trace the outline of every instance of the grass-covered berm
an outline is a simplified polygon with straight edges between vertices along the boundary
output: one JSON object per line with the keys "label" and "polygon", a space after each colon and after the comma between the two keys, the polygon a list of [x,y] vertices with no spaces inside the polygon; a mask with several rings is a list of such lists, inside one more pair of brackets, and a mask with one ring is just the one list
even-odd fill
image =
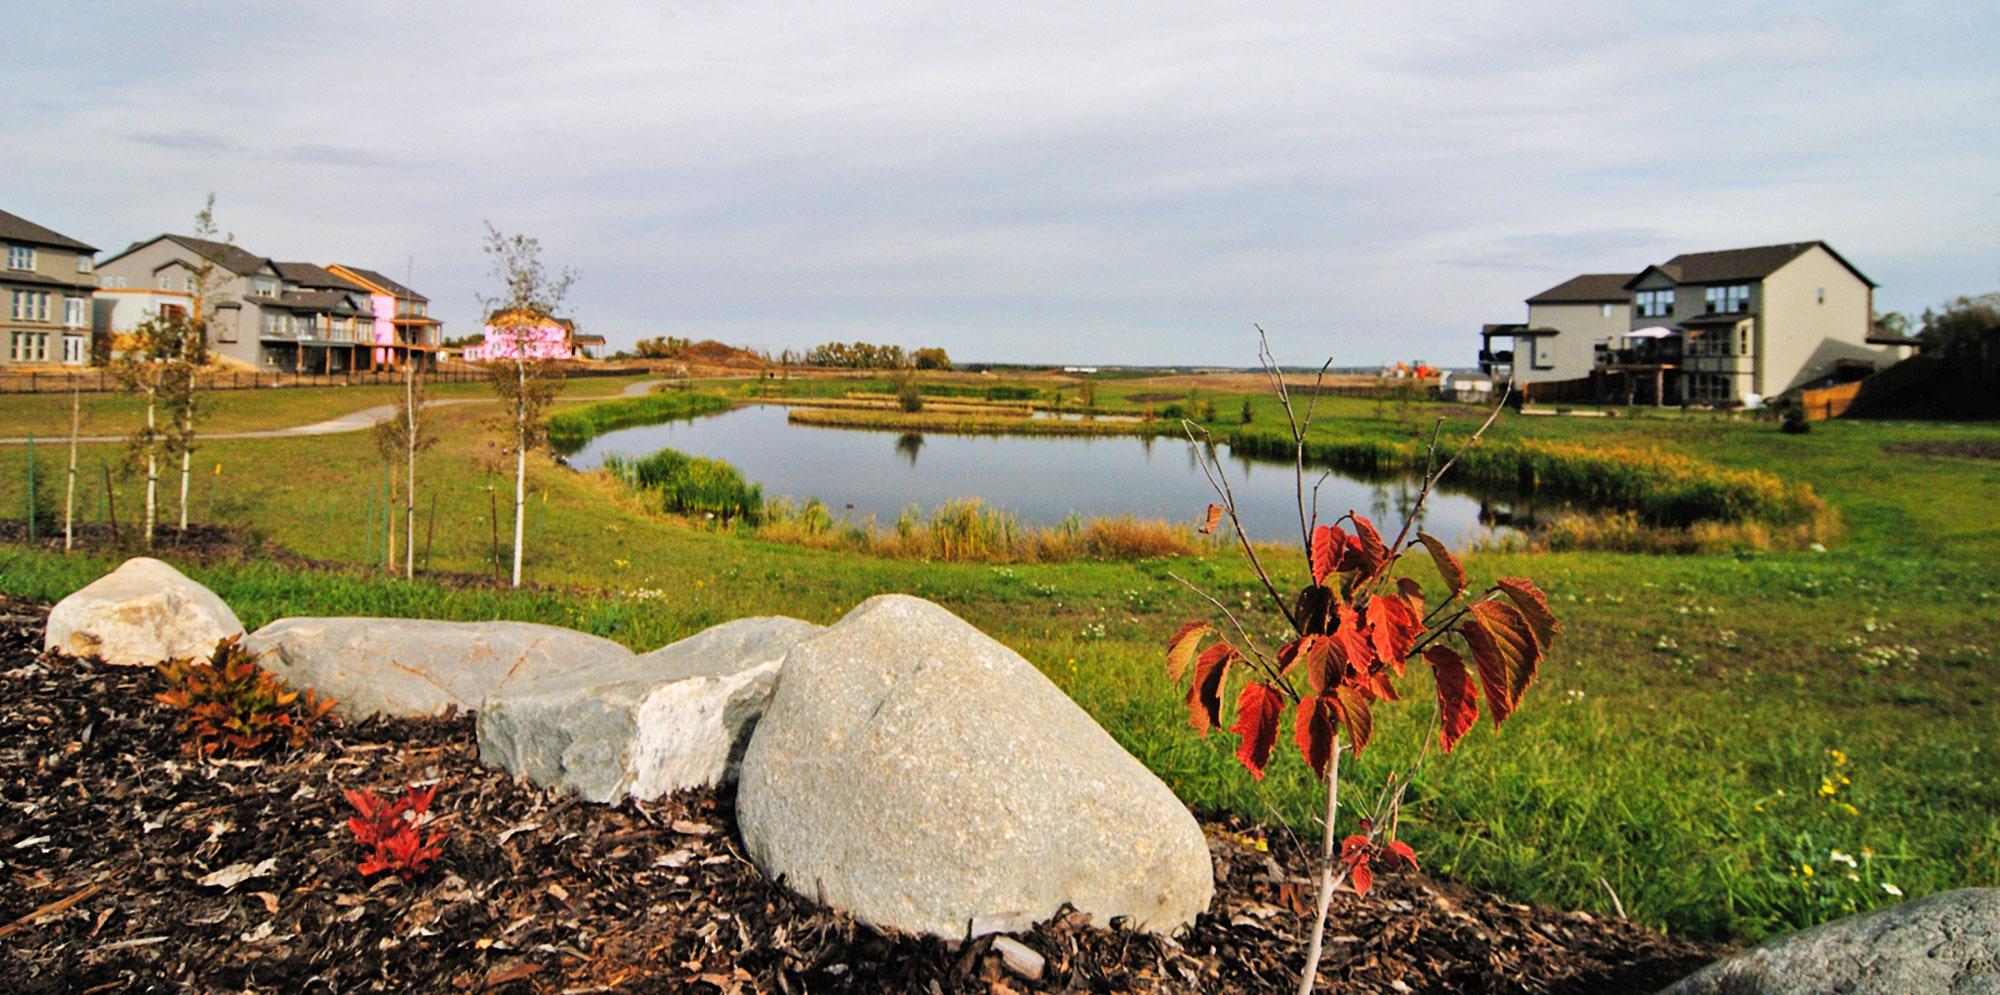
{"label": "grass-covered berm", "polygon": [[[1610,914],[1617,900],[1631,917],[1690,937],[1752,939],[1936,890],[2000,883],[2000,472],[1992,426],[1830,421],[1790,436],[1770,422],[1721,415],[1641,412],[1606,418],[1505,416],[1488,437],[1495,453],[1619,455],[1671,472],[1720,468],[1780,505],[1806,487],[1834,526],[1813,543],[1720,532],[1676,555],[1605,551],[1475,550],[1464,561],[1475,580],[1528,574],[1549,592],[1568,631],[1503,732],[1484,725],[1426,774],[1405,810],[1403,832],[1429,871],[1534,901]],[[287,614],[358,614],[525,619],[569,625],[647,649],[732,617],[778,613],[829,623],[870,594],[899,590],[938,601],[1026,655],[1191,804],[1228,810],[1311,837],[1315,792],[1295,754],[1280,757],[1260,783],[1241,776],[1228,733],[1197,737],[1160,663],[1168,635],[1206,607],[1168,572],[1242,605],[1256,582],[1227,548],[1167,557],[1003,564],[930,561],[771,541],[746,526],[662,514],[659,499],[603,473],[575,473],[540,455],[530,461],[526,589],[511,592],[484,582],[507,538],[512,466],[494,466],[490,403],[436,408],[441,443],[419,456],[419,559],[433,579],[391,580],[381,569],[385,465],[368,434],[206,442],[197,455],[194,519],[239,526],[322,569],[233,559],[178,561],[255,626]],[[1445,441],[1466,436],[1484,413],[1469,407],[1322,397],[1313,444],[1405,446],[1428,435],[1441,412]],[[1098,410],[1160,415],[1160,395],[1206,415],[1213,433],[1274,430],[1284,416],[1266,397],[1101,379],[1091,390]],[[115,565],[119,554],[95,549],[66,556],[48,543],[0,548],[0,591],[56,599]],[[0,437],[36,431],[45,508],[60,514],[68,397],[0,398]],[[230,408],[230,425],[319,419],[389,401],[391,390],[268,392],[284,413]],[[102,465],[116,465],[119,446],[83,446],[79,509],[91,521],[103,518]],[[1366,784],[1409,759],[1416,743],[1381,736],[1351,773]],[[0,447],[0,516],[21,517],[24,449]],[[707,385],[726,394],[812,392],[842,397],[866,384]],[[130,425],[129,398],[85,398],[93,426]],[[140,484],[117,482],[117,510],[128,542]],[[1021,381],[1024,389],[1077,405],[1075,382]],[[1411,676],[1402,708],[1430,708],[1425,677]],[[619,381],[574,381],[567,392],[617,393]],[[1301,559],[1274,566],[1294,587],[1307,569]],[[1426,723],[1388,718],[1381,728],[1417,734]],[[1407,573],[1434,585],[1426,563]],[[1636,508],[1633,528],[1656,527]]]}

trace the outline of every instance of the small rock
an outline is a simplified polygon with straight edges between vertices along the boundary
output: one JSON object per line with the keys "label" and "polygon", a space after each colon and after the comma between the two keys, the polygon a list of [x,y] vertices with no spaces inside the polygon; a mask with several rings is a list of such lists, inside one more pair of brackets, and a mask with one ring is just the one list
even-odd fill
{"label": "small rock", "polygon": [[49,613],[43,648],[79,657],[94,656],[111,665],[150,666],[175,657],[207,659],[221,640],[244,631],[236,615],[216,594],[160,560],[139,556],[58,602]]}
{"label": "small rock", "polygon": [[1041,921],[1068,904],[1100,923],[1124,916],[1136,927],[1164,933],[1191,922],[1213,897],[1213,870],[1203,833],[1184,803],[1029,662],[934,603],[889,594],[864,602],[837,624],[793,648],[743,762],[738,798],[738,823],[749,855],[768,876],[875,925],[959,939],[976,920]]}
{"label": "small rock", "polygon": [[1045,967],[1045,957],[1012,937],[1000,936],[993,940],[992,949],[999,954],[1005,967],[1017,975],[1029,981],[1039,980]]}
{"label": "small rock", "polygon": [[1892,992],[1901,995],[1983,995],[2000,992],[2000,888],[1974,888],[1936,894],[1875,911],[1826,923],[1717,962],[1668,988],[1662,995],[1804,995],[1827,992]]}
{"label": "small rock", "polygon": [[633,654],[622,645],[603,638],[554,626],[511,621],[465,622],[356,617],[352,618],[287,618],[270,623],[245,639],[244,646],[260,655],[259,663],[299,689],[311,689],[336,701],[339,713],[355,719],[378,713],[394,717],[431,717],[452,710],[475,711],[502,685],[572,669],[632,660]]}
{"label": "small rock", "polygon": [[822,628],[790,617],[763,617],[731,621],[643,655],[599,661],[508,683],[488,697],[477,721],[481,760],[525,776],[539,785],[568,787],[590,801],[611,803],[625,796],[651,801],[677,790],[732,782],[752,727],[763,713],[785,655],[800,640]]}

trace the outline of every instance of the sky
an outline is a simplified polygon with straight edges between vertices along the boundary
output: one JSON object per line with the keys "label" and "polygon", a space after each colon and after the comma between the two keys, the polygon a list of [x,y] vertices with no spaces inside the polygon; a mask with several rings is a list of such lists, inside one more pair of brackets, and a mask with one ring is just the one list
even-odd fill
{"label": "sky", "polygon": [[164,231],[184,231],[210,191],[222,226],[256,254],[406,273],[453,336],[472,330],[495,283],[481,249],[484,224],[540,238],[545,263],[577,271],[569,312],[616,348],[654,334],[713,339],[773,352],[838,339],[942,347],[959,361],[1251,365],[1261,324],[1284,362],[1357,366],[1419,357],[1447,367],[1472,363],[1480,323],[1523,319],[1522,299],[1575,273],[1632,270],[1684,252],[1824,238],[1878,283],[1877,308],[1911,312],[2000,284],[2000,3],[1681,2],[1670,9],[1601,3],[618,4],[592,3],[50,4],[11,13],[0,69],[0,207],[111,252]]}

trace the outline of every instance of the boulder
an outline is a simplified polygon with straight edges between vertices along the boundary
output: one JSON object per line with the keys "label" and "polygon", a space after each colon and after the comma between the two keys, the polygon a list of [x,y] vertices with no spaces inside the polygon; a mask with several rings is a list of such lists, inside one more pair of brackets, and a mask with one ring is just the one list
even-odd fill
{"label": "boulder", "polygon": [[908,596],[888,595],[867,600],[834,626],[794,647],[744,759],[738,793],[738,821],[747,850],[767,876],[876,925],[949,937],[1024,929],[1069,904],[1103,924],[1118,916],[1156,933],[1174,930],[1207,908],[1213,893],[1213,869],[1202,831],[1175,795],[1024,658],[934,603]]}
{"label": "boulder", "polygon": [[466,622],[357,617],[353,618],[287,618],[270,623],[245,639],[245,647],[260,654],[259,663],[299,689],[312,689],[337,701],[337,711],[352,719],[378,713],[394,717],[436,716],[450,710],[475,711],[503,684],[567,670],[630,661],[632,652],[611,640],[554,626],[510,621]]}
{"label": "boulder", "polygon": [[237,616],[217,595],[162,561],[139,556],[58,602],[50,612],[43,647],[80,657],[95,656],[112,665],[149,666],[174,657],[208,658],[220,640],[245,631]]}
{"label": "boulder", "polygon": [[627,795],[650,801],[680,789],[732,782],[753,726],[764,710],[785,655],[801,640],[823,628],[791,617],[766,617],[735,620],[643,655],[508,682],[488,697],[477,721],[480,758],[545,786],[563,786],[594,802],[612,803]]}
{"label": "boulder", "polygon": [[1827,992],[1884,993],[1912,995],[2000,995],[2000,888],[1974,888],[1936,894],[1814,927],[1717,962],[1672,986],[1662,995],[1804,995]]}

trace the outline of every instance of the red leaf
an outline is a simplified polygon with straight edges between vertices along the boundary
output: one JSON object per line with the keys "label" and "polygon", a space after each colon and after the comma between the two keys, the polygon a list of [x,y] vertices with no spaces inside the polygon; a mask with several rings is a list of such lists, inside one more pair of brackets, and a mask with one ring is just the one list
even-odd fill
{"label": "red leaf", "polygon": [[1309,636],[1295,639],[1280,647],[1276,655],[1280,677],[1288,674],[1298,661],[1302,645],[1314,637]]}
{"label": "red leaf", "polygon": [[1374,662],[1374,650],[1358,613],[1349,605],[1344,604],[1338,607],[1338,627],[1333,635],[1336,646],[1338,659],[1345,665],[1343,677],[1362,677],[1371,670]]}
{"label": "red leaf", "polygon": [[1407,844],[1400,840],[1389,840],[1385,846],[1385,850],[1394,863],[1405,865],[1413,870],[1419,868],[1414,852]]}
{"label": "red leaf", "polygon": [[1176,631],[1169,641],[1166,659],[1167,672],[1171,680],[1178,683],[1187,671],[1202,638],[1214,630],[1207,621],[1195,620],[1186,623]]}
{"label": "red leaf", "polygon": [[1202,534],[1213,534],[1219,525],[1224,509],[1219,505],[1211,503],[1207,507],[1203,523],[1198,528],[1198,532]]}
{"label": "red leaf", "polygon": [[1340,706],[1341,717],[1346,729],[1349,743],[1357,756],[1372,738],[1372,715],[1371,706],[1366,696],[1360,691],[1346,685],[1341,685],[1336,690]]}
{"label": "red leaf", "polygon": [[1545,596],[1530,579],[1519,577],[1503,577],[1494,584],[1511,600],[1533,628],[1540,644],[1545,648],[1551,644],[1554,636],[1562,633],[1563,629],[1549,607]]}
{"label": "red leaf", "polygon": [[1303,653],[1306,659],[1306,673],[1309,687],[1317,694],[1324,694],[1343,679],[1344,661],[1340,656],[1334,639],[1323,635],[1304,636],[1305,647]]}
{"label": "red leaf", "polygon": [[1397,578],[1397,586],[1402,596],[1409,605],[1412,611],[1420,621],[1425,617],[1425,603],[1422,592],[1422,585],[1411,577]]}
{"label": "red leaf", "polygon": [[1201,654],[1194,663],[1194,678],[1187,697],[1191,724],[1205,737],[1209,730],[1220,723],[1220,693],[1229,665],[1239,654],[1226,642],[1217,642]]}
{"label": "red leaf", "polygon": [[1452,594],[1457,594],[1465,589],[1467,581],[1465,571],[1456,557],[1444,543],[1436,537],[1419,531],[1416,538],[1425,546],[1432,556],[1436,568]]}
{"label": "red leaf", "polygon": [[1376,657],[1380,662],[1393,668],[1399,676],[1403,673],[1404,663],[1424,629],[1420,615],[1412,611],[1410,605],[1399,594],[1378,594],[1370,599],[1367,608],[1367,622]]}
{"label": "red leaf", "polygon": [[1245,685],[1238,699],[1236,720],[1231,730],[1239,736],[1240,741],[1236,756],[1256,780],[1261,780],[1276,738],[1283,702],[1282,695],[1268,684],[1253,682]]}
{"label": "red leaf", "polygon": [[1432,666],[1439,706],[1441,747],[1446,754],[1450,753],[1459,739],[1473,726],[1478,714],[1476,690],[1461,656],[1447,645],[1433,645],[1424,650],[1424,659]]}
{"label": "red leaf", "polygon": [[1350,517],[1355,526],[1359,547],[1364,558],[1363,572],[1371,573],[1382,565],[1388,558],[1388,551],[1379,533],[1368,519],[1350,511]]}
{"label": "red leaf", "polygon": [[1324,780],[1337,743],[1337,725],[1340,720],[1338,699],[1331,696],[1310,696],[1301,700],[1295,713],[1295,743],[1307,765],[1319,779]]}
{"label": "red leaf", "polygon": [[1365,897],[1372,887],[1373,878],[1368,862],[1365,858],[1350,866],[1349,883],[1358,896]]}
{"label": "red leaf", "polygon": [[1342,553],[1345,549],[1347,536],[1339,527],[1322,525],[1313,530],[1310,547],[1310,566],[1314,584],[1323,586],[1328,578],[1338,570]]}
{"label": "red leaf", "polygon": [[1541,653],[1532,627],[1517,609],[1508,604],[1491,601],[1479,601],[1473,605],[1467,621],[1458,628],[1472,652],[1481,682],[1485,687],[1489,710],[1496,728],[1517,708],[1521,695],[1533,681]]}

